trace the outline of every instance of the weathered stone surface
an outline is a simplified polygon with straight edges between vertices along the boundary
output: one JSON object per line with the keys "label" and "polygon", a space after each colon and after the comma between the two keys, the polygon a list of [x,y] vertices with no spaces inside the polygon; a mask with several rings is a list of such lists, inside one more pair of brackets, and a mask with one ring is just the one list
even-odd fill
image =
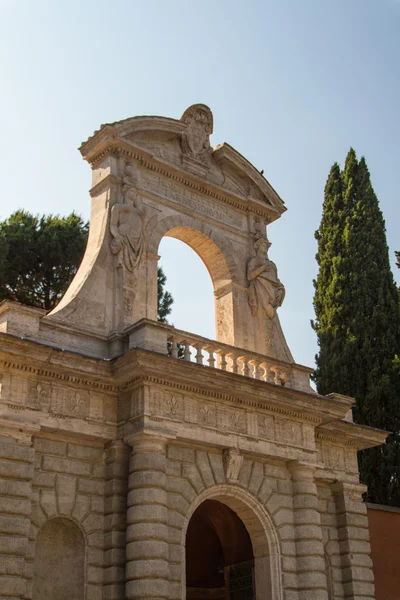
{"label": "weathered stone surface", "polygon": [[[285,211],[283,202],[262,175],[227,143],[212,149],[213,114],[205,105],[194,105],[178,120],[155,117],[139,117],[103,126],[80,149],[93,170],[91,229],[84,261],[64,298],[51,313],[5,301],[0,307],[0,599],[115,600],[181,600],[186,594],[186,570],[194,568],[190,545],[198,514],[195,550],[198,574],[213,554],[203,547],[216,539],[222,558],[214,572],[222,587],[232,565],[253,560],[257,600],[265,597],[284,600],[358,599],[374,597],[366,511],[358,483],[357,450],[382,443],[385,434],[359,427],[347,418],[352,399],[336,395],[319,397],[309,385],[310,370],[294,363],[279,324],[278,312],[286,291],[270,258],[266,228]],[[157,249],[163,236],[174,236],[192,247],[206,264],[214,285],[216,317],[216,340],[208,340],[157,321]],[[206,597],[217,597],[212,584],[202,580]],[[239,554],[251,546],[252,556]]]}

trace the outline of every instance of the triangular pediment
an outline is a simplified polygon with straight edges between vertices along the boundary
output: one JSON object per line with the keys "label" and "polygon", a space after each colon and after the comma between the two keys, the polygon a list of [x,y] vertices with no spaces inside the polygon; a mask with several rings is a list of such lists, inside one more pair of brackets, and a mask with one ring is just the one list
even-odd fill
{"label": "triangular pediment", "polygon": [[210,109],[200,104],[189,107],[179,120],[155,116],[139,116],[104,125],[79,147],[83,156],[90,162],[111,143],[118,146],[118,141],[123,142],[143,151],[153,159],[190,174],[210,185],[216,186],[246,202],[250,201],[261,207],[268,207],[272,212],[271,220],[278,217],[285,209],[283,201],[264,177],[250,162],[226,142],[212,149],[209,139],[213,129],[213,118]]}

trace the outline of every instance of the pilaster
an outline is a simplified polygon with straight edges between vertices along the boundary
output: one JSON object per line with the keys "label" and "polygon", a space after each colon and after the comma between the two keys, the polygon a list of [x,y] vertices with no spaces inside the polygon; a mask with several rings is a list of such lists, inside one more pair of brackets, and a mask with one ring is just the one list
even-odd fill
{"label": "pilaster", "polygon": [[349,600],[375,600],[374,581],[370,551],[368,522],[366,505],[362,502],[362,495],[366,490],[366,486],[362,485],[343,482],[337,482],[332,487],[335,499],[342,571],[342,579],[345,598]]}
{"label": "pilaster", "polygon": [[129,463],[129,469],[126,552],[126,599],[131,600],[138,600],[144,598],[155,600],[169,598],[168,531],[167,485],[166,466],[166,439],[156,435],[139,434],[126,440],[132,447],[132,452]]}
{"label": "pilaster", "polygon": [[114,440],[106,448],[105,515],[105,543],[104,600],[123,600],[125,596],[126,535],[126,519],[129,464],[129,447],[121,440]]}
{"label": "pilaster", "polygon": [[297,561],[297,587],[299,600],[328,600],[327,583],[322,536],[321,521],[318,509],[318,502],[317,489],[314,477],[315,468],[310,464],[299,461],[293,461],[289,465],[292,480],[296,553]]}
{"label": "pilaster", "polygon": [[32,446],[32,436],[41,428],[37,425],[29,422],[16,420],[2,416],[0,420],[0,534],[1,538],[0,547],[0,598],[8,599],[21,600],[26,597],[27,579],[31,578],[29,571],[31,565],[26,562],[29,539],[32,487],[32,481],[34,470],[34,450]]}

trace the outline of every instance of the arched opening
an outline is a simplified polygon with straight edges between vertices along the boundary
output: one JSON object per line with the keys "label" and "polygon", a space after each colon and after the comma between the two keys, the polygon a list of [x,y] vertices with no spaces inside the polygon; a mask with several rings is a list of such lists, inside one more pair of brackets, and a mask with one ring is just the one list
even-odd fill
{"label": "arched opening", "polygon": [[249,534],[245,526],[236,513],[225,504],[212,499],[207,499],[196,509],[191,518],[188,526],[186,540],[186,599],[191,600],[201,600],[211,598],[217,600],[255,600],[254,554]]}
{"label": "arched opening", "polygon": [[85,558],[85,541],[82,533],[77,525],[71,520],[64,518],[55,518],[46,522],[38,533],[35,551],[33,587],[33,600],[42,600],[47,597],[56,600],[84,600]]}
{"label": "arched opening", "polygon": [[[237,337],[238,331],[235,327],[236,314],[234,297],[243,286],[242,280],[238,280],[240,270],[236,264],[237,260],[230,240],[219,232],[202,221],[190,216],[181,214],[175,214],[160,220],[154,226],[152,230],[150,224],[147,256],[152,259],[157,258],[160,253],[160,242],[164,237],[173,238],[182,242],[191,248],[198,256],[204,264],[212,281],[214,302],[215,320],[215,329],[211,338],[230,345],[243,346],[243,341]],[[149,318],[154,318],[157,311],[153,310],[156,290],[156,264],[148,269],[148,275],[152,291],[147,296]],[[179,270],[179,274],[183,283],[187,282],[187,273],[179,263],[179,258],[175,257],[176,266]]]}
{"label": "arched opening", "polygon": [[[218,594],[225,592],[224,600],[231,598],[238,600],[242,598],[258,600],[283,600],[280,547],[278,535],[270,517],[263,507],[253,495],[235,485],[217,484],[199,494],[189,510],[182,532],[182,598],[190,598],[190,594],[203,593],[199,598],[219,598]],[[236,558],[226,549],[227,562],[249,557],[251,548],[254,566],[253,573],[254,586],[247,592],[251,595],[246,595],[246,589],[242,595],[231,596],[227,584],[222,589],[202,588],[188,589],[194,567],[190,566],[190,561],[195,560],[195,564],[201,560],[199,553],[200,546],[196,539],[196,535],[192,519],[199,507],[201,516],[203,510],[211,525],[219,515],[223,514],[223,519],[227,524],[227,529],[214,529],[221,547],[221,555],[228,544],[237,551],[237,539],[243,547],[244,555],[237,554]],[[222,507],[231,511],[222,513],[214,509]],[[214,547],[218,548],[214,534],[209,534],[214,536]],[[207,500],[212,500],[215,504],[206,504]],[[232,520],[232,512],[238,520]],[[249,538],[251,546],[244,541]],[[242,577],[248,577],[248,571]],[[201,534],[207,531],[205,527]],[[245,567],[247,561],[243,561]],[[205,508],[200,507],[204,504]]]}
{"label": "arched opening", "polygon": [[173,297],[172,311],[167,321],[173,324],[176,328],[194,333],[210,339],[215,338],[215,313],[213,284],[209,272],[198,254],[185,243],[170,237],[163,237],[158,252],[160,256],[159,264],[167,278],[165,288]]}

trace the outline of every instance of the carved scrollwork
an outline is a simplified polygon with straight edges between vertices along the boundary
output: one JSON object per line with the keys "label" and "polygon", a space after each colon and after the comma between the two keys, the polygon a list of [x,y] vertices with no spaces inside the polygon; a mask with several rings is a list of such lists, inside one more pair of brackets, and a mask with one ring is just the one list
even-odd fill
{"label": "carved scrollwork", "polygon": [[197,104],[188,108],[181,117],[181,121],[187,126],[181,136],[181,144],[183,153],[196,161],[206,164],[210,163],[210,158],[212,150],[209,138],[213,130],[213,117],[211,111],[207,106],[201,104]]}

